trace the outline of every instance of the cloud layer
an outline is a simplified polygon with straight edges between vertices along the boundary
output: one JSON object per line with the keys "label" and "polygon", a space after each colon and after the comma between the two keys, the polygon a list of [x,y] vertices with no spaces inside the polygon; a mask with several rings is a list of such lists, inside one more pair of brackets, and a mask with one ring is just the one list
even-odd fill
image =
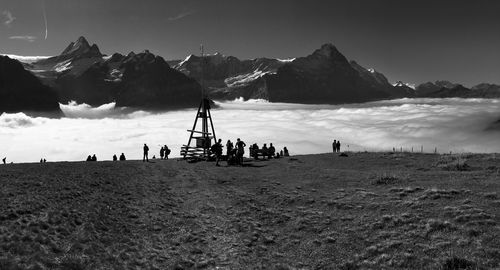
{"label": "cloud layer", "polygon": [[[291,154],[304,154],[330,152],[332,139],[341,140],[343,149],[355,151],[390,151],[394,148],[419,151],[422,145],[425,152],[433,152],[436,147],[439,152],[500,152],[500,130],[486,130],[489,125],[500,118],[500,100],[463,99],[403,99],[399,100],[347,105],[308,105],[269,103],[261,101],[242,102],[238,101],[219,103],[220,108],[212,110],[217,137],[224,140],[240,138],[248,144],[256,143],[260,145],[272,142],[279,150],[286,145]],[[9,160],[16,162],[38,161],[42,156],[50,160],[83,160],[87,155],[95,153],[100,160],[110,160],[113,154],[124,152],[127,157],[133,159],[141,158],[142,144],[147,143],[154,155],[158,156],[160,145],[167,144],[172,150],[172,155],[178,156],[181,145],[187,143],[188,135],[187,129],[191,129],[195,114],[194,110],[175,111],[157,114],[141,111],[131,112],[108,104],[97,108],[73,103],[62,107],[64,112],[74,118],[58,119],[32,118],[22,114],[1,114],[0,119],[0,156],[7,156]]]}

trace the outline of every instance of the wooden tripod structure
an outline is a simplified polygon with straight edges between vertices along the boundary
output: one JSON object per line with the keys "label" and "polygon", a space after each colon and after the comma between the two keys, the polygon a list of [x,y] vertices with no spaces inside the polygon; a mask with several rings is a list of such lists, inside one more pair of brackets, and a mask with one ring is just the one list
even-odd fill
{"label": "wooden tripod structure", "polygon": [[[184,158],[197,159],[207,159],[210,154],[211,141],[213,137],[215,143],[217,141],[216,138],[215,131],[210,111],[210,100],[207,96],[204,90],[203,76],[204,70],[204,57],[203,46],[201,46],[202,66],[201,79],[202,95],[202,99],[199,106],[195,119],[194,124],[192,129],[186,131],[190,132],[190,136],[187,145],[183,145],[181,150],[181,154]],[[198,119],[201,119],[201,130],[197,130]],[[196,142],[194,146],[190,146],[193,140]]]}

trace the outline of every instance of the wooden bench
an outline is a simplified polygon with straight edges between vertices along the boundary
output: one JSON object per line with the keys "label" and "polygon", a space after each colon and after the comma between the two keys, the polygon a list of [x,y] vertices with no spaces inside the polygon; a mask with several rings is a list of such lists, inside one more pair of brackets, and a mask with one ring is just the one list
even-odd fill
{"label": "wooden bench", "polygon": [[[265,157],[269,157],[271,153],[270,154],[269,149],[265,150],[261,149],[250,149],[250,156],[256,158],[254,159],[258,159],[259,156]],[[274,156],[274,154],[273,152],[271,156]]]}

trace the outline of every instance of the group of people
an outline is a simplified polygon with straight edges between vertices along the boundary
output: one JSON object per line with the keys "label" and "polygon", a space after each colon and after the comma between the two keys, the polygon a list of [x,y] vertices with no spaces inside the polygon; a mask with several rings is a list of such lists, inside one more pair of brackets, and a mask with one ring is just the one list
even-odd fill
{"label": "group of people", "polygon": [[[160,159],[168,159],[169,154],[170,156],[171,151],[166,144],[165,146],[161,146],[160,153]],[[143,162],[149,162],[149,158],[148,156],[149,152],[149,148],[146,143],[145,143],[143,147]],[[156,157],[157,156],[153,155],[153,159],[156,159]]]}
{"label": "group of people", "polygon": [[256,159],[260,156],[267,157],[268,159],[275,158],[279,158],[285,156],[289,156],[289,154],[288,150],[286,146],[281,150],[277,153],[276,150],[272,143],[271,142],[268,148],[266,143],[263,144],[262,148],[258,148],[260,147],[255,142],[253,145],[249,147],[250,153],[250,157],[252,157]]}
{"label": "group of people", "polygon": [[[121,153],[120,157],[119,158],[120,161],[125,161],[126,159],[125,155],[123,154],[125,153]],[[113,161],[117,161],[118,159],[115,153],[113,156]]]}
{"label": "group of people", "polygon": [[171,151],[167,146],[168,145],[165,145],[161,147],[160,152],[160,159],[167,159],[168,161],[168,156],[170,155]]}
{"label": "group of people", "polygon": [[89,155],[88,156],[86,160],[87,161],[97,161],[97,158],[95,154],[91,155],[93,156]]}
{"label": "group of people", "polygon": [[[229,140],[226,143],[226,156],[228,164],[235,165],[239,164],[240,165],[243,163],[244,149],[246,147],[246,143],[239,138],[238,137],[235,144]],[[210,147],[210,152],[215,156],[216,162],[216,166],[220,166],[219,163],[223,156],[223,148],[222,141],[220,138],[215,144]]]}
{"label": "group of people", "polygon": [[338,140],[334,140],[332,144],[333,151],[334,153],[339,152],[340,152],[340,149],[341,145],[340,140],[336,141]]}
{"label": "group of people", "polygon": [[[216,166],[220,166],[219,161],[223,158],[228,161],[228,165],[241,165],[243,162],[243,157],[245,153],[245,147],[247,146],[245,142],[238,138],[235,144],[230,140],[227,141],[225,145],[226,149],[226,157],[223,156],[223,149],[222,140],[220,139],[214,144],[210,148],[210,152],[215,158],[216,162]],[[289,156],[289,153],[287,147],[282,148],[278,153],[272,143],[269,144],[269,148],[266,143],[259,149],[258,145],[255,143],[249,147],[250,152],[249,156],[258,159],[258,155],[265,157],[269,159],[274,158],[279,158],[285,156]]]}

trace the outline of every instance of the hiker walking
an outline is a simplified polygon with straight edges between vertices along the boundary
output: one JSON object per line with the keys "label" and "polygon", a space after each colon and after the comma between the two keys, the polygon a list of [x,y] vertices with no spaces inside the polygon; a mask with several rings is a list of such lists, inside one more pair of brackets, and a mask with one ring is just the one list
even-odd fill
{"label": "hiker walking", "polygon": [[149,162],[148,158],[148,154],[149,148],[146,144],[144,144],[143,151],[144,152],[143,157],[143,162]]}

